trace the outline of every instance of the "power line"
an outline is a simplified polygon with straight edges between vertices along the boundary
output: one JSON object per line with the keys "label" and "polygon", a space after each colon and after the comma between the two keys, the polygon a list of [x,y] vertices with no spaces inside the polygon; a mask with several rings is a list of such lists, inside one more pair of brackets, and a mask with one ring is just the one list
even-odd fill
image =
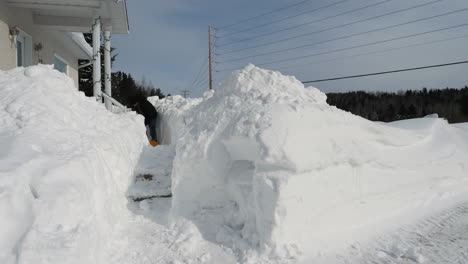
{"label": "power line", "polygon": [[[323,6],[310,10],[294,15],[283,18],[266,23],[237,31],[229,33],[219,36],[219,38],[221,38],[249,31],[258,28],[283,21],[297,17],[306,14],[315,12],[330,7],[349,1],[350,0],[341,0],[341,1],[330,4]],[[391,0],[387,0],[383,2],[393,1]]]}
{"label": "power line", "polygon": [[207,58],[204,59],[206,60],[203,60],[198,72],[198,73],[191,83],[190,86],[191,86],[197,81],[200,76],[201,72],[206,64],[207,60]]}
{"label": "power line", "polygon": [[462,36],[438,40],[427,42],[419,43],[388,49],[381,50],[372,52],[362,53],[349,56],[342,57],[333,59],[316,61],[313,63],[290,65],[291,66],[278,67],[275,69],[283,69],[301,67],[313,65],[316,65],[320,63],[323,63],[354,58],[363,56],[376,54],[399,50],[407,48],[422,46],[438,43],[450,41],[459,39],[466,38],[468,37],[468,35],[464,35]]}
{"label": "power line", "polygon": [[203,86],[207,85],[209,80],[207,78],[204,82],[200,83],[201,84],[196,87],[198,88],[203,88]]}
{"label": "power line", "polygon": [[[431,33],[443,31],[455,28],[463,27],[464,26],[468,26],[468,23],[453,26],[439,29],[408,35],[400,37],[383,40],[355,46],[344,48],[323,52],[308,55],[297,57],[268,62],[266,63],[258,64],[259,66],[266,65],[301,59],[304,58],[314,57],[316,56],[334,53],[336,52],[349,50],[368,46],[384,43],[413,37],[418,36],[429,34]],[[239,68],[231,68],[233,69],[228,69],[220,70],[220,72],[238,69]]]}
{"label": "power line", "polygon": [[[359,23],[364,22],[383,17],[410,10],[422,7],[440,2],[445,0],[435,0],[435,1],[413,6],[408,8],[402,9],[370,18],[357,21],[326,29],[306,34],[297,37],[301,37],[313,34],[320,33],[331,30],[339,28],[346,26],[353,25]],[[254,39],[261,37],[270,35],[296,28],[306,25],[311,24],[317,22],[315,21],[310,21],[312,22],[307,22],[302,24],[287,28],[262,34],[255,36],[238,40],[232,42],[219,45],[217,46],[220,47],[225,46]],[[378,4],[380,3],[377,3],[377,4],[373,4],[374,6]],[[289,39],[285,39],[281,41],[284,41]],[[382,3],[386,2],[385,1],[383,2],[379,2]]]}
{"label": "power line", "polygon": [[316,42],[309,44],[294,47],[290,48],[282,49],[274,51],[246,56],[239,58],[222,61],[219,63],[226,62],[238,61],[246,59],[263,56],[269,55],[286,51],[288,51],[308,47],[330,42],[344,39],[348,38],[367,34],[384,30],[397,27],[408,25],[414,23],[428,20],[457,13],[463,12],[468,10],[468,8],[464,8],[466,9],[462,9],[450,12],[429,17],[419,19],[411,21],[376,29],[358,33],[353,34],[340,37],[322,41]]}
{"label": "power line", "polygon": [[196,88],[200,86],[200,84],[205,82],[209,79],[206,75],[205,77],[202,78],[204,79],[200,79],[197,83],[195,83],[192,87]]}
{"label": "power line", "polygon": [[303,81],[302,83],[306,84],[307,83],[313,83],[329,81],[348,79],[354,78],[358,78],[372,76],[388,74],[393,73],[397,73],[402,72],[419,70],[433,68],[444,67],[453,65],[466,64],[468,63],[468,61],[458,61],[460,62],[455,62],[442,64],[426,66],[411,68],[396,70],[380,72],[364,74],[350,76],[340,77],[325,79],[321,79],[309,81]]}
{"label": "power line", "polygon": [[194,83],[193,87],[197,87],[199,84],[207,79],[209,79],[208,76],[208,69],[205,69],[203,72],[201,79],[200,79],[195,83]]}
{"label": "power line", "polygon": [[206,83],[208,80],[207,76],[206,78],[202,79],[196,84],[193,86],[192,85],[192,90],[195,90],[199,88],[202,83]]}
{"label": "power line", "polygon": [[234,23],[217,28],[214,29],[218,30],[223,29],[239,24],[256,19],[260,17],[261,17],[277,12],[288,9],[292,7],[300,5],[310,1],[312,0],[306,0],[304,1],[303,1],[293,4],[279,8],[273,10],[256,16],[250,18],[244,19]]}
{"label": "power line", "polygon": [[204,57],[206,58],[203,60],[199,70],[198,73],[195,78],[190,85],[189,88],[190,89],[195,83],[199,78],[202,71],[205,67],[206,63],[208,62],[208,58]]}
{"label": "power line", "polygon": [[[444,0],[437,0],[432,2],[431,2],[420,5],[413,6],[409,8],[402,9],[395,11],[376,16],[369,18],[356,21],[324,29],[299,35],[278,40],[270,42],[244,48],[230,51],[218,54],[216,55],[222,55],[230,53],[233,53],[241,51],[260,47],[299,38],[311,35],[325,32],[343,27],[352,25],[364,22],[383,17],[406,11],[413,9],[418,8],[439,2]],[[337,15],[324,18],[309,22],[299,25],[300,26],[313,23],[318,22],[343,15],[362,10],[377,5],[373,4],[346,12],[338,14]],[[287,29],[292,29],[291,27]],[[380,4],[385,2],[381,2]]]}

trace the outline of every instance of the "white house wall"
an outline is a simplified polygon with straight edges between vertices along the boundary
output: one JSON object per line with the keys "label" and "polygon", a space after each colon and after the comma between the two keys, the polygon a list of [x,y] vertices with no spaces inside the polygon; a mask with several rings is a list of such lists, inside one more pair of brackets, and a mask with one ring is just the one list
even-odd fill
{"label": "white house wall", "polygon": [[[7,7],[0,2],[0,70],[8,70],[16,67],[16,47],[9,37],[9,27],[16,26],[31,36],[33,45],[38,43],[42,43],[43,49],[41,50],[42,64],[54,64],[54,56],[56,54],[65,59],[68,64],[68,74],[75,82],[75,86],[78,87],[78,59],[74,56],[70,50],[63,46],[62,42],[58,38],[62,37],[64,38],[69,37],[64,34],[55,32],[49,29],[39,26],[33,24],[33,18],[32,11],[27,9]],[[39,64],[39,56],[33,49],[32,58],[32,64]],[[75,45],[71,48],[77,48]]]}
{"label": "white house wall", "polygon": [[[0,69],[4,70],[14,68],[16,65],[16,51],[15,47],[13,43],[9,38],[9,28],[7,24],[3,21],[2,20],[2,14],[0,14]],[[0,12],[3,12],[3,9],[0,9]]]}

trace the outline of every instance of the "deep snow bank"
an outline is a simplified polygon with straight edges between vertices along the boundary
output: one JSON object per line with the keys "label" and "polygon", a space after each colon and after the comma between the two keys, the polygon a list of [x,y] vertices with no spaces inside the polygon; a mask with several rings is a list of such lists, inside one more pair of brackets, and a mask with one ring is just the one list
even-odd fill
{"label": "deep snow bank", "polygon": [[279,261],[294,260],[299,255],[309,256],[324,253],[384,229],[412,220],[438,206],[467,197],[468,184],[467,163],[468,146],[465,132],[449,125],[443,120],[435,118],[420,119],[389,124],[374,123],[328,105],[325,94],[314,88],[305,88],[297,79],[250,65],[243,70],[234,73],[218,92],[200,102],[185,101],[187,111],[175,110],[168,100],[155,101],[163,116],[178,126],[176,155],[172,177],[173,199],[172,214],[194,220],[206,238],[244,252],[257,247],[272,257],[277,256],[284,257]]}
{"label": "deep snow bank", "polygon": [[160,144],[167,145],[173,144],[175,145],[182,132],[186,129],[187,120],[190,120],[190,116],[185,114],[196,105],[212,96],[213,92],[206,92],[203,98],[190,99],[186,99],[179,95],[171,96],[161,99],[156,96],[147,98],[156,108],[158,112],[157,125],[156,127],[158,140]]}
{"label": "deep snow bank", "polygon": [[20,68],[0,73],[0,263],[108,263],[108,259],[104,254],[109,251],[115,234],[128,215],[126,193],[133,169],[140,154],[143,144],[147,144],[142,119],[131,113],[118,115],[106,111],[104,107],[75,90],[72,79],[46,65]]}

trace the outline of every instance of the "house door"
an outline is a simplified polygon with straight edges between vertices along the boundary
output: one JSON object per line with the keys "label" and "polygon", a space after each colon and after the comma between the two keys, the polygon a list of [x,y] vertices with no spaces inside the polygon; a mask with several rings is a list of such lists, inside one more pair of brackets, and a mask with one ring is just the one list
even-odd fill
{"label": "house door", "polygon": [[32,65],[32,40],[30,36],[21,30],[20,29],[19,33],[16,38],[16,55],[17,67],[21,67],[22,66],[24,67]]}
{"label": "house door", "polygon": [[16,42],[17,63],[17,67],[25,66],[24,65],[24,40],[21,38],[17,37]]}

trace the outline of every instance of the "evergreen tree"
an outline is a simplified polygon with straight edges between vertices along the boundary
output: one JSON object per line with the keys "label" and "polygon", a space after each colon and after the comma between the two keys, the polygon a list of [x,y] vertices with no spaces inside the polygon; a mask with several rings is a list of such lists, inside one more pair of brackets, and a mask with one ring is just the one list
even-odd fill
{"label": "evergreen tree", "polygon": [[465,87],[466,90],[460,101],[461,106],[461,110],[462,114],[466,117],[468,117],[468,88]]}
{"label": "evergreen tree", "polygon": [[395,120],[395,116],[396,112],[394,107],[393,104],[389,104],[386,110],[385,115],[385,120],[383,121],[390,121]]}
{"label": "evergreen tree", "polygon": [[407,118],[408,112],[407,114],[407,110],[404,104],[401,104],[398,112],[397,118],[399,119],[403,119]]}
{"label": "evergreen tree", "polygon": [[[87,66],[79,69],[78,73],[79,79],[79,90],[84,92],[86,96],[93,96],[93,65],[91,64]],[[105,75],[104,64],[104,46],[102,43],[100,47],[101,59],[101,81],[102,89],[104,89],[104,79]],[[91,33],[83,33],[84,36],[87,43],[92,46],[92,41],[93,41]],[[113,54],[116,48],[111,47],[111,64],[112,66],[116,58],[117,54]],[[86,64],[90,62],[89,60],[79,60],[78,63],[79,66]]]}
{"label": "evergreen tree", "polygon": [[415,104],[410,104],[409,108],[408,109],[408,114],[409,118],[413,118],[417,117],[417,111],[415,106],[413,105]]}

